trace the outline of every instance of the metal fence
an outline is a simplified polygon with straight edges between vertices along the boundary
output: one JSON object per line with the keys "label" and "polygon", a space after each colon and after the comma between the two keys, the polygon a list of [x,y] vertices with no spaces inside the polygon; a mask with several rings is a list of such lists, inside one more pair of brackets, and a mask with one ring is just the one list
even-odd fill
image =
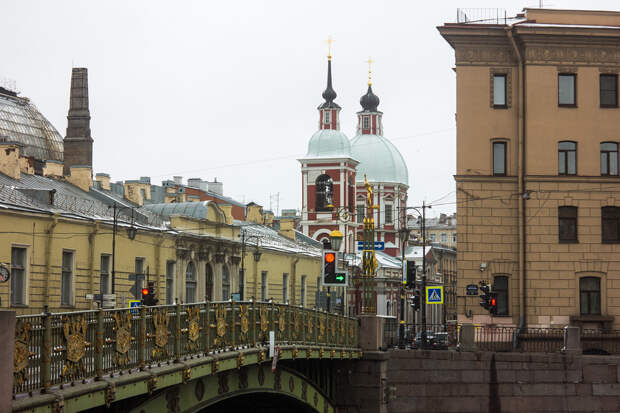
{"label": "metal fence", "polygon": [[176,361],[219,351],[227,351],[267,344],[269,331],[275,331],[276,343],[357,348],[358,324],[356,319],[300,307],[264,302],[232,302],[228,301],[169,305],[128,309],[97,310],[22,316],[17,317],[16,329],[14,381],[13,392],[17,394],[69,383],[170,361]]}

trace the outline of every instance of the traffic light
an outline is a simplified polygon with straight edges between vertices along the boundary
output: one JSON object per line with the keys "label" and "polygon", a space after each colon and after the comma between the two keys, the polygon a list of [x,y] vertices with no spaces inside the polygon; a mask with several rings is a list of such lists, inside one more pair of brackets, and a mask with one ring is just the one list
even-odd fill
{"label": "traffic light", "polygon": [[159,300],[155,297],[155,293],[154,282],[148,282],[148,287],[142,289],[142,304],[146,306],[156,306]]}
{"label": "traffic light", "polygon": [[486,284],[483,284],[479,287],[482,292],[480,296],[480,300],[481,298],[480,304],[485,310],[490,311],[491,307],[491,289],[490,285]]}
{"label": "traffic light", "polygon": [[323,252],[322,281],[323,286],[343,286],[347,284],[346,279],[346,272],[338,272],[338,259],[336,251],[328,250],[324,250]]}
{"label": "traffic light", "polygon": [[420,308],[420,296],[418,295],[414,295],[412,298],[412,306],[414,311],[418,311]]}
{"label": "traffic light", "polygon": [[489,310],[490,314],[495,315],[497,314],[497,293],[493,292],[491,292],[490,295],[490,303]]}
{"label": "traffic light", "polygon": [[407,261],[406,264],[406,285],[410,288],[414,288],[415,286],[416,274],[416,266],[415,261]]}

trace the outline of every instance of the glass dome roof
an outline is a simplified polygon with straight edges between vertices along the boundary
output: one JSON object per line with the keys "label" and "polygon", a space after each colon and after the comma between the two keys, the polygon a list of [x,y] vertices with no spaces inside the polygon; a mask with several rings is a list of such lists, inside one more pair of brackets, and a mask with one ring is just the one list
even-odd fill
{"label": "glass dome roof", "polygon": [[351,157],[351,145],[346,135],[338,130],[323,129],[316,132],[309,141],[306,157]]}
{"label": "glass dome roof", "polygon": [[23,145],[20,154],[27,156],[31,156],[41,161],[48,160],[63,161],[63,138],[54,127],[39,111],[28,99],[16,97],[0,94],[0,137],[5,137],[10,141],[15,141]]}
{"label": "glass dome roof", "polygon": [[353,158],[357,159],[361,163],[357,166],[356,179],[357,182],[363,182],[365,174],[369,182],[386,182],[403,184],[408,185],[408,171],[407,166],[402,156],[396,147],[387,139],[382,136],[370,134],[358,134],[351,140],[351,153]]}

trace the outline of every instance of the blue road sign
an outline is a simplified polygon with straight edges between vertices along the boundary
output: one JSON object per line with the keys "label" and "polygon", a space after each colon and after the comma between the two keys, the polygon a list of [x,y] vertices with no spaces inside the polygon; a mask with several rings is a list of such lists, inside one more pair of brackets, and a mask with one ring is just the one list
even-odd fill
{"label": "blue road sign", "polygon": [[[374,250],[378,250],[383,251],[385,248],[385,242],[383,241],[375,241],[374,244]],[[357,250],[360,251],[364,250],[364,241],[357,241]]]}
{"label": "blue road sign", "polygon": [[131,309],[130,312],[133,314],[139,314],[139,310],[138,307],[142,306],[142,304],[141,300],[129,300],[129,305]]}
{"label": "blue road sign", "polygon": [[443,286],[427,286],[426,289],[426,303],[429,304],[443,304]]}

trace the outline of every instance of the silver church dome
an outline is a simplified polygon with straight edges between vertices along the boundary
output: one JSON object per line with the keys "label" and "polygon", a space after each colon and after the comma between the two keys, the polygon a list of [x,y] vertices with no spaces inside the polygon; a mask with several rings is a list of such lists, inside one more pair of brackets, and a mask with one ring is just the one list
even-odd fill
{"label": "silver church dome", "polygon": [[325,157],[351,157],[351,145],[346,135],[338,130],[321,129],[317,131],[312,137],[309,142],[306,157],[314,157],[318,158]]}
{"label": "silver church dome", "polygon": [[396,183],[408,185],[408,171],[407,166],[402,156],[396,147],[387,139],[382,136],[370,134],[358,134],[351,140],[351,156],[361,162],[357,167],[356,178],[356,182],[363,182],[365,174],[369,182],[383,182]]}

